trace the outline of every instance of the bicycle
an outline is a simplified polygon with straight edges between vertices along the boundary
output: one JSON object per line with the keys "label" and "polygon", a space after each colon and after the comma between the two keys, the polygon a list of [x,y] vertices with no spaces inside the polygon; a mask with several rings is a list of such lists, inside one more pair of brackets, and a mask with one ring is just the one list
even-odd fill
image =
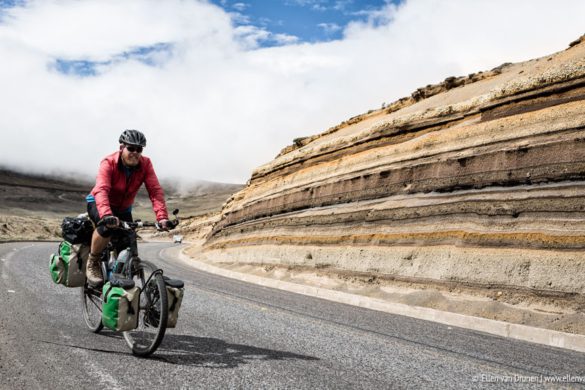
{"label": "bicycle", "polygon": [[[109,281],[120,287],[131,288],[137,285],[140,289],[138,327],[133,330],[123,332],[124,338],[134,355],[144,357],[154,353],[164,338],[167,326],[168,309],[167,286],[182,288],[184,283],[163,276],[163,270],[150,263],[139,258],[136,229],[143,227],[159,227],[157,223],[139,221],[134,222],[121,221],[101,258],[102,272],[104,276],[104,283]],[[94,333],[98,333],[103,329],[102,316],[102,309],[103,299],[101,286],[97,287],[90,286],[86,281],[81,293],[84,319],[89,329]],[[173,213],[176,219],[172,223],[174,229],[178,224],[178,208]]]}

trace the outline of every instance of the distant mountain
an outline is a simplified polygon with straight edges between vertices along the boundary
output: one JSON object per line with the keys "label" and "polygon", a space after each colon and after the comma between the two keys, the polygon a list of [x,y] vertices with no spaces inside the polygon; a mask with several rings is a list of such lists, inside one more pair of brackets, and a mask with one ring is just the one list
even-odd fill
{"label": "distant mountain", "polygon": [[17,171],[7,168],[0,167],[0,186],[20,186],[51,190],[59,190],[69,192],[86,192],[92,187],[93,183],[86,178],[76,178],[70,174],[66,176],[49,175],[31,174]]}
{"label": "distant mountain", "polygon": [[[6,215],[53,218],[61,218],[67,215],[75,215],[86,212],[85,197],[90,191],[95,183],[92,179],[86,176],[69,173],[40,175],[21,172],[4,167],[0,167],[0,214]],[[220,210],[223,203],[235,192],[239,191],[244,185],[198,181],[187,183],[183,183],[177,180],[161,180],[166,197],[169,209],[180,208],[182,216],[205,214]],[[143,187],[137,196],[134,214],[136,218],[150,219],[154,218],[147,192]]]}

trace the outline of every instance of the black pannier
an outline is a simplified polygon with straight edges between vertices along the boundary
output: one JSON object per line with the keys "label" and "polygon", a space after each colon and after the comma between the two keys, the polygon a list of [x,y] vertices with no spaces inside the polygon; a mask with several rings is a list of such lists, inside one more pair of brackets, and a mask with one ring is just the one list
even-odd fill
{"label": "black pannier", "polygon": [[78,217],[68,217],[64,218],[61,226],[62,228],[62,235],[63,239],[73,244],[90,244],[91,242],[92,234],[94,229],[93,224],[89,218],[84,216]]}

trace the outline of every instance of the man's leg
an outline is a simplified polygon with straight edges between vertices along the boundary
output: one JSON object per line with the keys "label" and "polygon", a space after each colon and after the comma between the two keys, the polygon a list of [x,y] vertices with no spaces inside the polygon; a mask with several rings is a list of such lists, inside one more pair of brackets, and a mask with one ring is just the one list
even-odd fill
{"label": "man's leg", "polygon": [[98,286],[104,282],[100,260],[101,254],[106,247],[110,240],[110,237],[104,237],[100,235],[98,231],[100,229],[95,229],[92,236],[91,248],[86,270],[86,276],[90,285]]}
{"label": "man's leg", "polygon": [[91,247],[91,253],[94,254],[99,255],[103,252],[110,240],[110,237],[104,237],[100,235],[98,231],[100,229],[95,229],[92,236]]}

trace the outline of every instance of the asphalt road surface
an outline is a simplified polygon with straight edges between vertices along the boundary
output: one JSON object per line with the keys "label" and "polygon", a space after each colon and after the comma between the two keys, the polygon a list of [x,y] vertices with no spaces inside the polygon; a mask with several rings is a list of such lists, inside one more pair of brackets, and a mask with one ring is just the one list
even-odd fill
{"label": "asphalt road surface", "polygon": [[363,309],[245,283],[197,271],[181,262],[161,257],[161,251],[171,244],[141,244],[141,256],[161,265],[167,275],[185,280],[186,290],[177,328],[169,330],[157,352],[147,359],[133,357],[120,334],[106,330],[94,335],[86,328],[82,315],[79,289],[70,289],[52,284],[48,270],[49,254],[57,249],[57,243],[9,243],[0,245],[0,389],[118,389],[265,388],[269,389],[362,388],[370,389],[419,388],[585,388],[585,354],[576,352],[517,341],[420,320]]}

